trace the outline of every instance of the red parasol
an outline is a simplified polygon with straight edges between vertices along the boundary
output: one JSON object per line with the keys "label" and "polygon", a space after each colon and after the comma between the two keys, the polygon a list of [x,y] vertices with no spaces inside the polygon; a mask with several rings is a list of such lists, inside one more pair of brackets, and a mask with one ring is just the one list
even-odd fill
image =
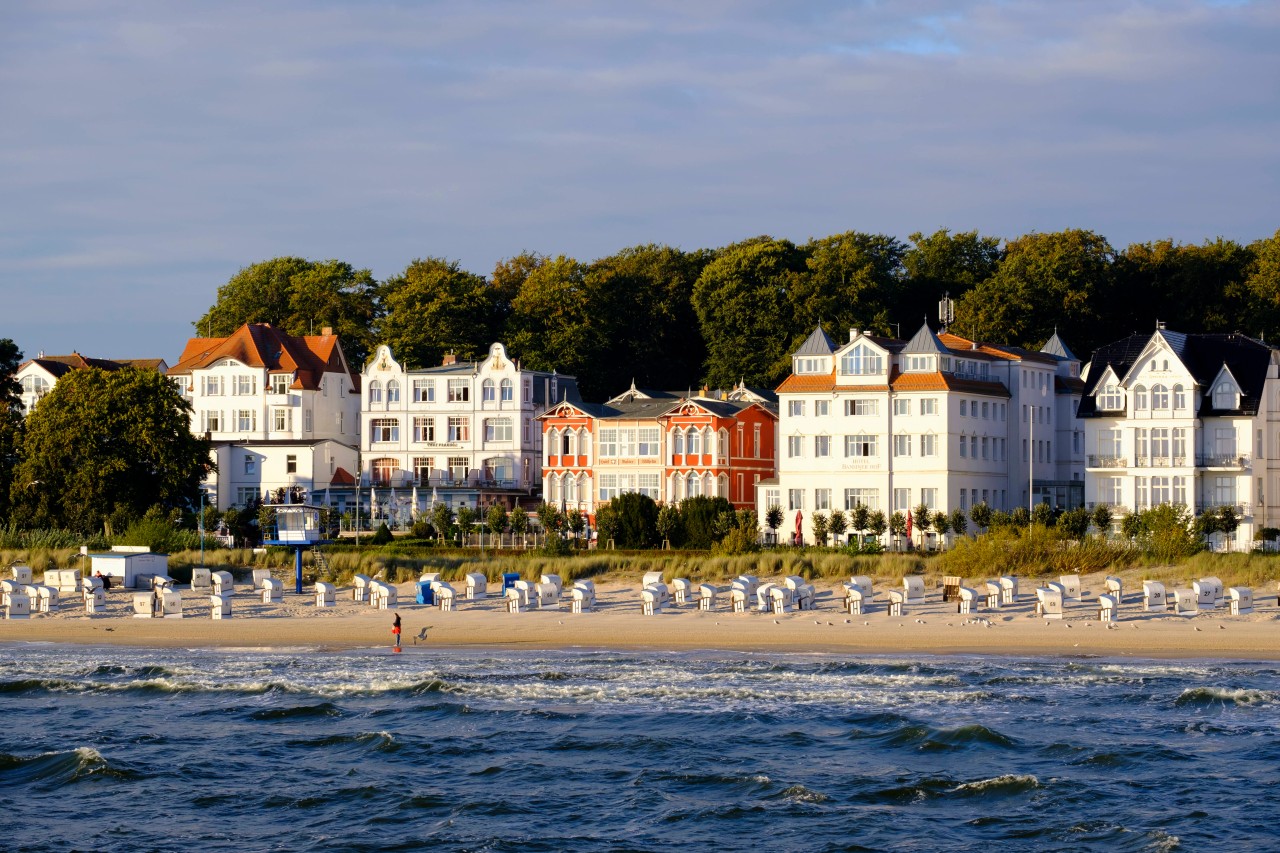
{"label": "red parasol", "polygon": [[802,539],[802,511],[797,511],[794,537],[796,542],[799,543]]}
{"label": "red parasol", "polygon": [[913,515],[909,510],[906,514],[906,538],[911,539],[913,528]]}

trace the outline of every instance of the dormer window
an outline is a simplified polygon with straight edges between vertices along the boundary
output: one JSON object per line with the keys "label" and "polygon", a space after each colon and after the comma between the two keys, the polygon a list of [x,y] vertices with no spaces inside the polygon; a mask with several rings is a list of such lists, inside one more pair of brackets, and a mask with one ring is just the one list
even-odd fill
{"label": "dormer window", "polygon": [[1218,383],[1215,387],[1213,393],[1213,405],[1215,409],[1222,410],[1230,410],[1238,408],[1239,403],[1237,390],[1234,385],[1229,381],[1225,380]]}
{"label": "dormer window", "polygon": [[289,388],[292,383],[292,376],[286,373],[284,374],[271,374],[270,381],[271,393],[277,395],[282,395],[287,394]]}
{"label": "dormer window", "polygon": [[859,344],[841,357],[841,372],[845,375],[878,375],[883,373],[883,359],[880,352],[864,344]]}
{"label": "dormer window", "polygon": [[796,368],[795,371],[798,374],[820,374],[828,372],[824,359],[815,357],[799,357],[795,359]]}
{"label": "dormer window", "polygon": [[1122,390],[1117,384],[1110,383],[1105,385],[1097,395],[1097,405],[1100,410],[1107,411],[1118,411],[1123,409],[1124,405],[1124,398]]}
{"label": "dormer window", "polygon": [[906,359],[906,372],[929,372],[935,369],[935,357],[928,355],[909,355],[905,357]]}

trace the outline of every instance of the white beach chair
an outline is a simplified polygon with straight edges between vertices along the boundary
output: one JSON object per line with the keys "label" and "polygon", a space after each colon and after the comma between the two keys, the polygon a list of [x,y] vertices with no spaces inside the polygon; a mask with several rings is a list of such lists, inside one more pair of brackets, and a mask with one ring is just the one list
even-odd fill
{"label": "white beach chair", "polygon": [[961,614],[968,614],[974,612],[978,596],[976,590],[967,587],[961,586],[958,591],[957,612]]}
{"label": "white beach chair", "polygon": [[1016,604],[1018,597],[1018,580],[1016,576],[1000,576],[999,581],[1001,587],[1002,603],[1010,605]]}
{"label": "white beach chair", "polygon": [[232,596],[228,595],[215,593],[209,595],[210,613],[212,620],[230,619],[232,614]]}
{"label": "white beach chair", "polygon": [[1176,615],[1196,615],[1199,611],[1198,603],[1199,597],[1194,589],[1173,589],[1173,608]]}
{"label": "white beach chair", "polygon": [[666,602],[665,586],[658,584],[644,588],[641,592],[641,611],[643,615],[650,616],[655,615],[661,611]]}
{"label": "white beach chair", "polygon": [[903,578],[903,585],[906,604],[923,604],[925,600],[925,594],[924,581],[921,576],[908,576]]}
{"label": "white beach chair", "polygon": [[432,584],[432,588],[436,605],[442,612],[452,612],[455,608],[455,603],[456,593],[453,587],[449,584],[443,581],[437,581]]}
{"label": "white beach chair", "polygon": [[182,598],[179,592],[171,588],[165,588],[156,590],[161,616],[167,619],[179,619],[183,618]]}
{"label": "white beach chair", "polygon": [[354,574],[352,580],[353,586],[352,590],[353,596],[353,600],[357,602],[365,602],[369,600],[370,586],[372,582],[369,576],[362,574]]}
{"label": "white beach chair", "polygon": [[1118,606],[1118,599],[1113,595],[1108,593],[1098,596],[1099,612],[1099,621],[1104,622],[1115,622]]}
{"label": "white beach chair", "polygon": [[266,578],[261,583],[260,592],[262,604],[271,604],[282,603],[283,599],[283,585],[280,580],[273,578]]}
{"label": "white beach chair", "polygon": [[0,592],[0,606],[3,610],[5,620],[29,619],[31,615],[31,601],[25,590],[23,585],[14,584],[12,589],[7,588]]}
{"label": "white beach chair", "polygon": [[314,587],[315,599],[315,606],[318,608],[330,608],[335,606],[336,602],[336,588],[334,584],[321,581],[315,583]]}
{"label": "white beach chair", "polygon": [[584,582],[580,581],[575,583],[570,591],[571,603],[571,612],[578,614],[593,611],[595,604],[595,595],[594,586],[585,586],[590,581]]}
{"label": "white beach chair", "polygon": [[1216,601],[1217,591],[1213,582],[1202,580],[1192,582],[1192,590],[1196,596],[1198,609],[1203,610],[1214,610],[1216,606]]}
{"label": "white beach chair", "polygon": [[998,609],[1001,605],[1003,595],[1002,591],[1002,587],[999,581],[986,581],[983,588],[985,595],[985,605],[987,609]]}
{"label": "white beach chair", "polygon": [[271,578],[271,570],[264,568],[252,569],[252,577],[253,589],[256,591],[262,589],[264,581]]}
{"label": "white beach chair", "polygon": [[132,612],[134,618],[152,618],[156,616],[156,594],[152,591],[134,592],[132,595]]}
{"label": "white beach chair", "polygon": [[721,590],[717,586],[709,584],[701,584],[699,587],[697,603],[700,611],[716,611],[718,602],[718,596]]}
{"label": "white beach chair", "polygon": [[642,584],[642,588],[646,588],[655,584],[659,584],[663,583],[663,577],[664,573],[660,571],[651,571],[643,574]]}
{"label": "white beach chair", "polygon": [[91,615],[100,612],[105,606],[105,593],[102,578],[90,577],[85,579],[82,596],[86,615]]}
{"label": "white beach chair", "polygon": [[487,580],[485,574],[475,573],[467,573],[465,576],[465,593],[467,600],[481,600],[487,598]]}
{"label": "white beach chair", "polygon": [[905,605],[908,600],[906,590],[892,589],[888,591],[888,600],[887,615],[891,617],[900,617],[906,615],[906,610]]}
{"label": "white beach chair", "polygon": [[225,571],[216,571],[211,573],[212,594],[217,595],[230,597],[234,595],[234,579],[232,573]]}
{"label": "white beach chair", "polygon": [[539,608],[558,607],[561,591],[559,585],[552,582],[540,582],[534,585],[535,594],[536,594]]}
{"label": "white beach chair", "polygon": [[851,615],[860,615],[870,610],[869,603],[871,599],[858,586],[851,584],[846,584],[845,587],[844,607],[845,611]]}
{"label": "white beach chair", "polygon": [[33,575],[32,570],[29,566],[14,564],[11,568],[12,579],[24,585],[33,583]]}
{"label": "white beach chair", "polygon": [[1082,599],[1080,578],[1078,574],[1060,575],[1059,582],[1063,589],[1063,596],[1064,604],[1069,601],[1072,602],[1080,602]]}
{"label": "white beach chair", "polygon": [[1250,588],[1240,587],[1232,587],[1227,591],[1231,615],[1235,616],[1248,614],[1253,612],[1252,596],[1252,592]]}
{"label": "white beach chair", "polygon": [[418,582],[421,583],[426,583],[430,584],[437,581],[441,580],[442,576],[441,572],[425,572],[420,575]]}
{"label": "white beach chair", "polygon": [[1212,576],[1201,578],[1201,582],[1212,586],[1215,592],[1214,601],[1215,608],[1223,606],[1225,602],[1225,591],[1223,583],[1218,577]]}
{"label": "white beach chair", "polygon": [[795,607],[795,595],[794,591],[784,586],[775,585],[771,585],[769,594],[771,611],[776,615],[789,612]]}
{"label": "white beach chair", "polygon": [[777,585],[770,582],[766,582],[757,587],[756,592],[755,609],[759,612],[769,612],[772,606],[771,593],[772,588]]}
{"label": "white beach chair", "polygon": [[793,593],[795,608],[802,611],[813,610],[816,603],[816,592],[815,587],[800,576],[786,576],[783,583]]}
{"label": "white beach chair", "polygon": [[1115,600],[1117,606],[1123,602],[1123,582],[1121,578],[1113,576],[1108,576],[1105,580],[1105,585],[1107,594],[1112,596]]}
{"label": "white beach chair", "polygon": [[845,586],[846,588],[855,587],[861,591],[865,597],[869,599],[873,594],[873,586],[872,579],[867,576],[852,576],[849,582]]}
{"label": "white beach chair", "polygon": [[748,607],[749,599],[747,591],[735,585],[729,592],[732,609],[733,613],[745,613]]}
{"label": "white beach chair", "polygon": [[211,570],[207,568],[192,568],[191,588],[193,592],[211,593],[212,589]]}
{"label": "white beach chair", "polygon": [[685,578],[674,578],[671,584],[671,591],[673,602],[676,606],[681,606],[688,603],[692,595],[692,584],[690,580]]}
{"label": "white beach chair", "polygon": [[522,579],[514,582],[514,588],[521,593],[521,605],[523,609],[535,609],[539,607],[541,602],[538,592],[536,583],[532,581]]}
{"label": "white beach chair", "polygon": [[31,597],[35,611],[41,613],[56,613],[59,609],[59,590],[53,586],[45,585],[36,585],[28,589],[34,589],[35,595]]}
{"label": "white beach chair", "polygon": [[1060,585],[1051,585],[1036,590],[1037,599],[1036,614],[1046,619],[1054,619],[1061,620],[1063,616],[1063,596],[1060,588],[1054,588]]}
{"label": "white beach chair", "polygon": [[504,590],[504,597],[506,604],[507,611],[510,613],[519,613],[528,609],[528,595],[515,587],[511,587]]}
{"label": "white beach chair", "polygon": [[759,580],[757,576],[749,575],[740,575],[732,582],[731,587],[743,589],[746,593],[748,601],[755,601],[759,584]]}
{"label": "white beach chair", "polygon": [[563,590],[563,584],[561,578],[558,574],[542,574],[539,581],[544,584],[553,584],[556,589],[556,593],[557,601]]}
{"label": "white beach chair", "polygon": [[1155,610],[1162,611],[1167,609],[1166,591],[1163,582],[1143,580],[1143,592],[1144,610],[1149,611]]}

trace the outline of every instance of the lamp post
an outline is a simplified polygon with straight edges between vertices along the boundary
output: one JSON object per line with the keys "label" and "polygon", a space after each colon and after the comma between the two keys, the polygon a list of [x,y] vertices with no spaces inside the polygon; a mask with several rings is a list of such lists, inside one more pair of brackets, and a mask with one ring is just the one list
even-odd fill
{"label": "lamp post", "polygon": [[205,568],[205,531],[204,522],[205,514],[204,510],[205,506],[206,495],[203,484],[200,489],[200,508],[198,518],[198,526],[200,542],[200,567]]}

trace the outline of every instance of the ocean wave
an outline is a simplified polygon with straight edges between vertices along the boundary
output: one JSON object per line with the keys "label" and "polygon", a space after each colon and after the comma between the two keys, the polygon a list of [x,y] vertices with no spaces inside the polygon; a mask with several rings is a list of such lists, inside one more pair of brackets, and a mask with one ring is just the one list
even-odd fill
{"label": "ocean wave", "polygon": [[788,787],[773,795],[771,799],[785,800],[790,802],[816,804],[830,801],[830,797],[820,792],[812,790],[801,784],[797,784]]}
{"label": "ocean wave", "polygon": [[1016,748],[1017,742],[1012,738],[981,724],[972,724],[950,729],[940,729],[918,724],[912,724],[879,736],[878,740],[884,745],[895,748],[912,747],[921,751],[947,751],[989,747],[1003,749]]}
{"label": "ocean wave", "polygon": [[379,752],[393,752],[400,749],[400,745],[392,733],[385,731],[363,732],[356,734],[343,734],[312,738],[291,739],[285,742],[286,746],[293,747],[327,749],[346,747],[355,747],[360,751]]}
{"label": "ocean wave", "polygon": [[1174,702],[1176,707],[1195,706],[1213,706],[1217,705],[1243,707],[1254,707],[1274,704],[1275,694],[1268,691],[1246,688],[1196,687],[1184,690]]}
{"label": "ocean wave", "polygon": [[960,784],[947,793],[969,797],[982,796],[1005,796],[1019,794],[1041,787],[1037,776],[1027,774],[1004,774],[999,776]]}
{"label": "ocean wave", "polygon": [[17,783],[40,786],[61,786],[92,778],[103,778],[117,780],[130,780],[139,778],[141,774],[125,766],[111,763],[92,747],[79,747],[73,750],[48,752],[33,756],[18,756],[0,753],[0,770],[9,784]]}
{"label": "ocean wave", "polygon": [[319,704],[261,709],[250,712],[246,717],[256,721],[275,721],[297,719],[335,717],[340,717],[344,715],[343,711],[330,702],[323,702]]}

